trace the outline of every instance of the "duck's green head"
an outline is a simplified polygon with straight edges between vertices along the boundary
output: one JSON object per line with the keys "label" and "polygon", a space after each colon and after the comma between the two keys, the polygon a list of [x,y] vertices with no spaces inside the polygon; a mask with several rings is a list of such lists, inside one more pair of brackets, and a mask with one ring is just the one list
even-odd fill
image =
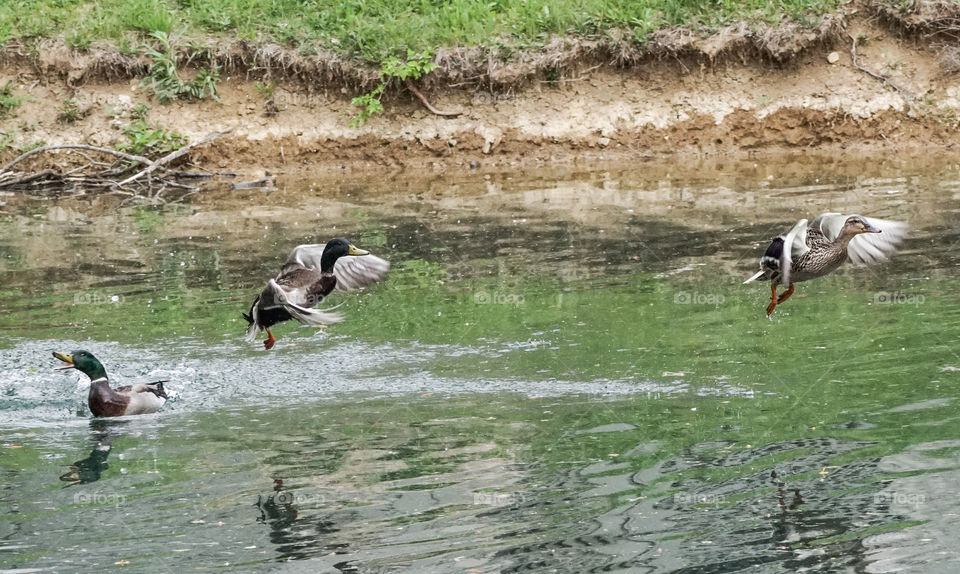
{"label": "duck's green head", "polygon": [[107,377],[105,369],[98,359],[90,352],[83,350],[78,350],[70,354],[65,354],[57,352],[53,352],[53,356],[67,364],[56,368],[56,370],[61,370],[75,368],[88,376],[91,380],[95,380]]}
{"label": "duck's green head", "polygon": [[321,256],[321,271],[327,272],[332,271],[337,259],[346,255],[357,256],[366,255],[370,252],[358,248],[353,245],[345,238],[336,238],[327,243]]}

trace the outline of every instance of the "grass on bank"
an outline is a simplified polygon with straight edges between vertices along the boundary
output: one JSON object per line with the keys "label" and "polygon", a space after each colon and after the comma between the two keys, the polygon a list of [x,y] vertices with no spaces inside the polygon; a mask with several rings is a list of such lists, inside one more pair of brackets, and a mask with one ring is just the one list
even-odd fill
{"label": "grass on bank", "polygon": [[738,21],[775,23],[787,18],[815,25],[818,16],[836,10],[842,0],[306,0],[99,0],[6,0],[0,3],[0,42],[56,37],[77,48],[86,48],[98,41],[110,41],[123,52],[135,53],[148,34],[188,29],[192,38],[203,40],[211,36],[237,37],[257,42],[276,42],[308,52],[327,50],[379,64],[392,57],[456,46],[521,48],[541,44],[551,35],[594,36],[619,28],[627,38],[642,44],[654,30],[677,25],[707,31]]}

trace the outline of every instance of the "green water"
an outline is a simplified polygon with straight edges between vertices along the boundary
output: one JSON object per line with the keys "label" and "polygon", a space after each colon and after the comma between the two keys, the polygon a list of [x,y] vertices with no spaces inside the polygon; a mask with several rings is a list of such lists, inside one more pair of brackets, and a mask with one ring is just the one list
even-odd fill
{"label": "green water", "polygon": [[[150,572],[612,572],[957,571],[960,423],[954,398],[960,364],[957,353],[960,168],[951,164],[783,158],[774,161],[636,165],[429,178],[379,177],[281,181],[273,192],[214,190],[164,208],[126,206],[119,197],[0,198],[0,473],[0,570],[85,572],[124,568]],[[388,280],[363,293],[337,296],[347,320],[321,331],[290,324],[278,327],[274,351],[244,340],[241,314],[292,246],[342,235],[394,263]],[[768,287],[744,284],[769,240],[799,219],[830,210],[908,221],[911,238],[894,260],[876,268],[854,268],[805,284],[767,320]],[[116,385],[167,378],[171,399],[158,414],[92,421],[85,407],[85,377],[54,371],[50,352],[80,348],[100,356]]]}

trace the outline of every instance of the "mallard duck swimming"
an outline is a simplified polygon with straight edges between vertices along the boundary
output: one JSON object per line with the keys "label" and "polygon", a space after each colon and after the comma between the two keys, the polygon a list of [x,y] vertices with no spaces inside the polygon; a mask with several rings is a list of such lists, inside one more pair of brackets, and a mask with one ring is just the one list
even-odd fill
{"label": "mallard duck swimming", "polygon": [[68,364],[55,368],[59,370],[75,368],[88,376],[91,381],[88,397],[89,408],[95,417],[108,417],[154,413],[165,403],[167,396],[163,384],[169,381],[163,381],[125,386],[114,389],[110,387],[104,367],[92,353],[79,349],[70,355],[54,352],[52,356]]}
{"label": "mallard duck swimming", "polygon": [[[743,283],[747,284],[761,278],[771,281],[771,302],[767,308],[767,316],[771,315],[777,305],[784,302],[793,294],[795,283],[827,275],[835,270],[847,259],[856,264],[872,264],[883,261],[899,247],[906,235],[907,225],[900,222],[833,213],[822,213],[808,225],[807,219],[801,219],[789,232],[774,239],[759,262],[761,270]],[[788,287],[778,298],[776,291],[777,284]]]}
{"label": "mallard duck swimming", "polygon": [[249,324],[246,332],[248,339],[253,340],[261,330],[266,330],[268,337],[264,342],[265,349],[271,349],[277,340],[268,328],[278,323],[292,319],[307,325],[319,326],[342,321],[342,315],[330,312],[337,307],[323,310],[311,309],[336,289],[347,291],[369,285],[383,278],[389,270],[390,263],[352,245],[346,239],[336,238],[325,244],[300,245],[293,249],[276,278],[269,281],[261,293],[255,298],[248,314],[241,314]]}

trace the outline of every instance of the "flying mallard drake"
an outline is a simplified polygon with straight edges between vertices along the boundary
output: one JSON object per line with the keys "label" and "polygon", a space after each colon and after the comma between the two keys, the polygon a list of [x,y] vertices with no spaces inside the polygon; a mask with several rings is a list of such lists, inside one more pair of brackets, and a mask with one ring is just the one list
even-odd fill
{"label": "flying mallard drake", "polygon": [[55,368],[59,370],[75,368],[88,376],[91,381],[88,397],[89,408],[95,417],[108,417],[154,413],[165,403],[167,396],[163,384],[168,380],[120,387],[115,389],[111,389],[103,364],[91,353],[84,350],[77,350],[70,355],[54,352],[52,356],[68,364]]}
{"label": "flying mallard drake", "polygon": [[[777,305],[784,302],[793,294],[795,283],[827,275],[837,269],[846,259],[855,264],[873,264],[883,261],[899,247],[905,237],[908,226],[900,222],[833,213],[822,213],[810,223],[802,218],[789,232],[774,239],[759,262],[762,270],[746,280],[745,284],[763,278],[771,282],[771,302],[767,308],[767,316],[771,315]],[[778,298],[776,291],[777,284],[788,287]]]}
{"label": "flying mallard drake", "polygon": [[265,349],[271,349],[277,341],[268,328],[278,323],[292,319],[306,325],[319,326],[341,321],[343,316],[331,312],[334,308],[320,310],[312,308],[336,289],[347,291],[367,286],[383,278],[388,272],[390,265],[387,261],[355,247],[344,238],[336,238],[325,244],[300,245],[293,249],[276,278],[269,281],[261,293],[255,298],[248,314],[241,314],[249,324],[246,332],[249,339],[253,340],[261,330],[266,330],[268,337],[264,342]]}

